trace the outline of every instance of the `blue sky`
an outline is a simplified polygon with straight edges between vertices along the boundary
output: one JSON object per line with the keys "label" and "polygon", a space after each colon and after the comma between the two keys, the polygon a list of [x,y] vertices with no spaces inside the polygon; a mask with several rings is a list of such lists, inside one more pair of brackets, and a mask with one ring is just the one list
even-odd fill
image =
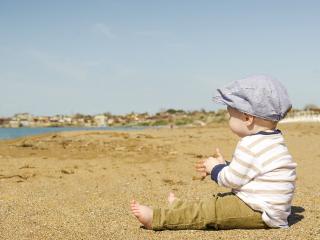
{"label": "blue sky", "polygon": [[128,113],[132,111],[153,113],[165,108],[181,108],[187,110],[201,109],[214,110],[221,107],[211,101],[216,88],[234,80],[254,74],[268,74],[276,77],[286,86],[295,108],[300,108],[310,103],[320,105],[320,22],[320,1],[245,1],[215,1],[211,0],[189,1],[128,1],[12,1],[0,0],[0,116],[9,116],[19,112],[29,112],[36,115],[70,114],[78,112],[92,114],[107,112],[118,114]]}

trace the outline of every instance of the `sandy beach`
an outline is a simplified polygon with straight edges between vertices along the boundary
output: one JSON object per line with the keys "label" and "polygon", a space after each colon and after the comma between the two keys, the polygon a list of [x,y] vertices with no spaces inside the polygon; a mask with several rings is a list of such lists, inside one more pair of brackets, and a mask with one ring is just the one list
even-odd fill
{"label": "sandy beach", "polygon": [[297,172],[298,176],[296,191],[292,209],[294,213],[289,217],[290,229],[207,231],[166,231],[156,232],[143,229],[129,211],[129,201],[134,198],[140,202],[154,207],[167,205],[167,195],[171,190],[180,198],[192,200],[210,197],[213,193],[229,191],[220,187],[209,179],[203,181],[195,180],[194,164],[197,160],[212,155],[216,146],[220,148],[226,159],[230,159],[238,139],[224,123],[214,127],[163,129],[150,129],[142,131],[122,132],[95,131],[54,133],[11,140],[0,140],[0,239],[238,239],[320,239],[320,144],[320,124],[293,123],[279,125],[285,137],[289,150],[298,164]]}

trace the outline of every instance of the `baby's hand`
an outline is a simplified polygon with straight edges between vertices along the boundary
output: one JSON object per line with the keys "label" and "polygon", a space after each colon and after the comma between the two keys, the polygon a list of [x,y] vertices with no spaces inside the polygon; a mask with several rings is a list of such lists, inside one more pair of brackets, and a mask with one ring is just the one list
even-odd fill
{"label": "baby's hand", "polygon": [[214,154],[214,157],[210,157],[207,159],[203,160],[199,160],[196,165],[196,171],[198,171],[202,177],[205,177],[211,174],[212,169],[217,165],[220,164],[224,164],[226,163],[218,148],[216,150],[216,154]]}

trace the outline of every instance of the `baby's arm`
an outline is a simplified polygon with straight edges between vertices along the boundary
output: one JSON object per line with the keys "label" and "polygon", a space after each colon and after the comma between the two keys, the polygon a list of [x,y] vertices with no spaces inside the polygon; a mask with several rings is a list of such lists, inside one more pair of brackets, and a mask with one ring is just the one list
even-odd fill
{"label": "baby's arm", "polygon": [[[246,149],[246,155],[241,151],[236,150],[232,160],[229,166],[225,164],[216,165],[212,170],[211,175],[212,180],[216,181],[220,185],[229,188],[239,188],[246,184],[258,175],[260,171],[255,161],[256,159],[254,155],[255,154],[249,155],[250,151],[249,149]],[[242,146],[241,148],[246,148]]]}

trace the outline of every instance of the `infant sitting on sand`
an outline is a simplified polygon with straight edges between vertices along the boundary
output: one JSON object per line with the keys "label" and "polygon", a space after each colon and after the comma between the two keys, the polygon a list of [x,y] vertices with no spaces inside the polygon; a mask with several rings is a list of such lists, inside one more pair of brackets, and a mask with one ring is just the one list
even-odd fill
{"label": "infant sitting on sand", "polygon": [[212,180],[224,187],[231,188],[231,192],[217,194],[209,199],[192,202],[183,201],[175,197],[171,192],[168,198],[169,208],[152,209],[133,200],[131,204],[132,214],[148,229],[158,230],[171,229],[228,229],[241,228],[246,229],[269,228],[283,228],[288,227],[287,219],[291,211],[291,204],[295,188],[296,170],[296,164],[289,153],[280,130],[276,129],[278,121],[284,118],[286,114],[291,108],[291,104],[285,88],[277,81],[267,76],[253,76],[248,78],[235,81],[225,87],[218,90],[218,95],[214,97],[215,101],[225,104],[230,115],[229,122],[230,129],[241,138],[237,145],[230,164],[228,165],[217,148],[217,157],[211,157],[196,164],[196,170],[204,177],[210,175]]}

